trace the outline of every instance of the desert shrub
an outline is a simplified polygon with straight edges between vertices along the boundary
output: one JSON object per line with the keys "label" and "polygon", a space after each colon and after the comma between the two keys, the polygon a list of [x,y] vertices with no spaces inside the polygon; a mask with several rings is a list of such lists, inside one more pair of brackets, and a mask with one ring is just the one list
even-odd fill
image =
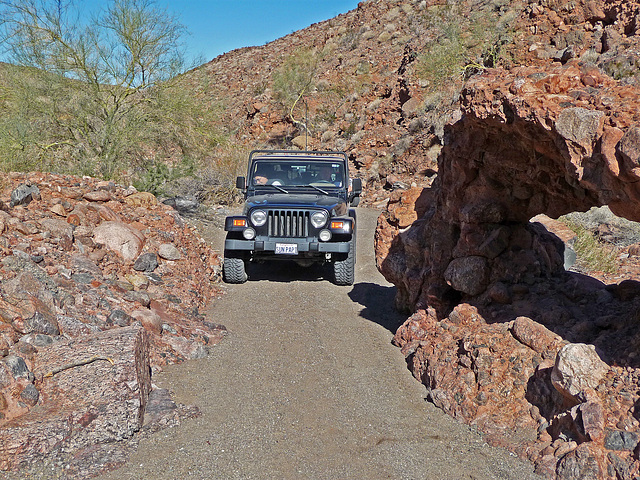
{"label": "desert shrub", "polygon": [[293,111],[303,95],[312,90],[318,64],[319,56],[315,49],[309,48],[300,48],[286,58],[281,66],[272,73],[272,87],[275,99],[287,108],[292,116]]}
{"label": "desert shrub", "polygon": [[358,48],[360,40],[360,33],[353,28],[349,28],[340,35],[339,42],[340,47],[346,50],[351,51],[355,50]]}
{"label": "desert shrub", "polygon": [[461,4],[434,5],[428,8],[424,20],[428,29],[435,34],[435,38],[417,58],[415,72],[419,78],[429,81],[430,85],[436,88],[463,80],[470,75],[483,69],[498,66],[505,58],[504,45],[512,41],[513,29],[519,12],[516,7],[511,8],[508,3],[491,5],[490,8],[480,8],[467,15],[463,12]]}
{"label": "desert shrub", "polygon": [[[324,53],[314,48],[300,48],[286,58],[280,67],[272,73],[272,86],[274,97],[285,109],[290,120],[294,124],[301,134],[312,134],[311,129],[310,115],[313,116],[313,112],[309,112],[308,105],[305,96],[311,95],[314,90],[318,65]],[[285,144],[279,147],[284,148]],[[284,139],[274,141],[278,142]]]}
{"label": "desert shrub", "polygon": [[193,175],[196,172],[197,166],[194,160],[185,156],[179,163],[172,165],[162,162],[150,160],[138,170],[137,174],[133,181],[133,185],[140,191],[150,192],[157,196],[165,194],[165,187],[167,183],[179,178]]}
{"label": "desert shrub", "polygon": [[[85,25],[74,23],[75,6],[72,2],[60,9],[59,2],[34,2],[30,0],[3,2],[0,12],[0,35],[4,41],[8,59],[21,67],[3,65],[1,75],[0,108],[4,109],[0,126],[0,167],[4,169],[40,169],[131,181],[139,169],[164,160],[178,161],[182,158],[201,158],[221,140],[211,128],[211,113],[198,105],[176,75],[186,68],[182,42],[184,28],[175,17],[152,2],[133,0],[114,0],[105,2],[99,14]],[[153,165],[147,179],[152,184],[167,173]]]}
{"label": "desert shrub", "polygon": [[461,73],[463,65],[463,58],[461,44],[455,39],[447,39],[431,47],[427,53],[422,55],[418,59],[418,64],[416,68],[417,73],[420,78],[428,80],[431,86],[435,87],[439,87],[449,82]]}
{"label": "desert shrub", "polygon": [[601,272],[610,274],[616,271],[618,264],[618,250],[612,245],[601,242],[594,233],[594,232],[571,216],[564,216],[559,219],[576,233],[576,239],[573,247],[576,253],[577,258],[576,263],[577,267],[588,272]]}
{"label": "desert shrub", "polygon": [[201,202],[228,205],[236,203],[241,199],[241,195],[234,185],[237,176],[246,174],[248,150],[229,145],[225,145],[220,147],[205,161],[193,166],[191,171],[177,169],[173,178],[168,178],[162,186],[161,194],[168,197],[183,196],[191,196]]}

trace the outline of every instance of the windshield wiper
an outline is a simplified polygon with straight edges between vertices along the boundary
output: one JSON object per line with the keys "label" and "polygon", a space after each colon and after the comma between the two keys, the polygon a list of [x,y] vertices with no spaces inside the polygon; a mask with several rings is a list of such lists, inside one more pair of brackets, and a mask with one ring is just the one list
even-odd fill
{"label": "windshield wiper", "polygon": [[272,184],[263,184],[265,185],[260,185],[260,187],[264,187],[268,186],[273,187],[277,189],[283,193],[288,194],[289,192],[283,188],[278,185]]}
{"label": "windshield wiper", "polygon": [[326,195],[330,195],[328,194],[330,193],[314,185],[310,184],[304,186],[310,187]]}

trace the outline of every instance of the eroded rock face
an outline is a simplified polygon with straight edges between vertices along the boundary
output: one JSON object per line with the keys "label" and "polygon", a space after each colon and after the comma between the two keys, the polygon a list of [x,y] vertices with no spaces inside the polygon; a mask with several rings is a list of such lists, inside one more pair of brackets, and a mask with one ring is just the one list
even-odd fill
{"label": "eroded rock face", "polygon": [[[637,453],[640,425],[637,418],[639,366],[636,358],[639,296],[638,282],[629,280],[608,285],[592,278],[565,271],[567,231],[559,239],[548,219],[606,204],[618,216],[640,221],[640,89],[632,82],[618,82],[598,69],[566,58],[549,68],[520,67],[507,71],[492,70],[469,81],[461,96],[461,119],[445,127],[445,142],[438,163],[438,175],[431,188],[395,192],[379,219],[375,242],[378,267],[385,277],[397,286],[397,305],[413,314],[394,336],[416,378],[427,386],[431,402],[450,414],[479,427],[491,442],[502,445],[535,462],[537,472],[549,478],[629,478],[640,469]],[[610,49],[618,51],[622,40],[612,39]],[[603,42],[614,35],[610,32],[602,35]]]}
{"label": "eroded rock face", "polygon": [[[398,305],[412,310],[421,305],[430,305],[444,313],[461,298],[475,297],[491,290],[496,283],[513,284],[556,274],[564,269],[564,247],[555,236],[549,236],[541,225],[528,223],[534,215],[545,214],[553,218],[575,211],[585,211],[593,206],[608,205],[614,213],[632,220],[640,220],[640,189],[637,182],[640,177],[640,115],[637,107],[640,102],[640,90],[631,86],[621,86],[608,77],[574,64],[546,71],[523,67],[507,72],[494,71],[470,81],[463,93],[462,104],[463,118],[446,128],[447,140],[440,159],[438,176],[432,188],[416,198],[423,200],[414,209],[417,219],[407,231],[396,205],[403,205],[403,218],[410,209],[403,198],[391,199],[389,207],[380,220],[376,238],[377,261],[380,269],[387,279],[399,286]],[[415,276],[426,279],[413,286]]]}

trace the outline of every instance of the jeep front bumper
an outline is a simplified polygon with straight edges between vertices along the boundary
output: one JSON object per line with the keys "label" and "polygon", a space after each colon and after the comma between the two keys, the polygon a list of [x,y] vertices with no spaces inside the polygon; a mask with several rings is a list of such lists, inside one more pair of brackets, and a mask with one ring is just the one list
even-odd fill
{"label": "jeep front bumper", "polygon": [[306,252],[313,253],[348,253],[350,249],[350,242],[333,242],[307,241],[306,239],[292,238],[283,238],[263,240],[259,239],[252,240],[232,239],[225,239],[225,250],[248,251],[259,253],[273,253],[275,256],[276,244],[296,244],[298,253]]}

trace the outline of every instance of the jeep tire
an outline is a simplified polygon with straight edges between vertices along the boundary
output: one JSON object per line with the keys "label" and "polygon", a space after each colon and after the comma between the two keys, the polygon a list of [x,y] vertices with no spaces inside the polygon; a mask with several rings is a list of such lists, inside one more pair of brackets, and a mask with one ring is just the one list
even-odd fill
{"label": "jeep tire", "polygon": [[240,284],[246,282],[248,278],[246,271],[245,261],[242,254],[232,251],[225,251],[223,265],[223,279],[226,283],[235,284]]}
{"label": "jeep tire", "polygon": [[353,285],[354,281],[355,260],[356,254],[355,250],[356,248],[356,239],[354,235],[349,243],[350,247],[349,252],[344,259],[333,261],[334,284],[344,286]]}

